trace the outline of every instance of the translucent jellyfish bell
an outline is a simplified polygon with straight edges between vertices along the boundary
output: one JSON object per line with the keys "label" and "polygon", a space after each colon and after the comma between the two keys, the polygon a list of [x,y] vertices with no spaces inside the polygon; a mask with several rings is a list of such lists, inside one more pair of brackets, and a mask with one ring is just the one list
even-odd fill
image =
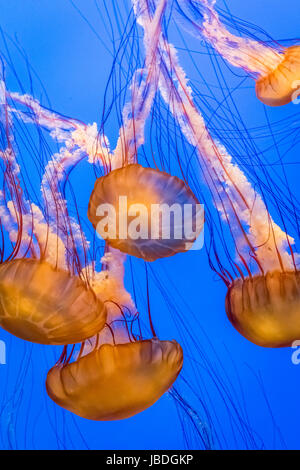
{"label": "translucent jellyfish bell", "polygon": [[283,272],[276,271],[267,273],[265,276],[259,275],[249,278],[243,279],[238,279],[233,282],[228,291],[226,299],[226,311],[229,319],[233,325],[245,338],[258,345],[266,347],[288,347],[296,340],[300,338],[300,276],[298,271],[293,271]]}
{"label": "translucent jellyfish bell", "polygon": [[106,344],[74,362],[64,365],[57,365],[48,372],[46,386],[49,396],[60,406],[82,417],[93,420],[118,420],[130,417],[144,410],[152,405],[169,389],[176,379],[182,367],[183,355],[180,345],[174,341],[160,341],[155,339],[115,345]]}
{"label": "translucent jellyfish bell", "polygon": [[[131,255],[150,261],[187,251],[199,235],[203,227],[203,209],[189,188],[178,178],[161,171],[150,168],[145,168],[138,164],[132,164],[113,171],[97,180],[89,202],[88,217],[99,234],[108,241],[111,246]],[[100,221],[107,208],[107,204],[115,209],[116,219],[110,215],[111,229],[107,231],[107,226]]]}
{"label": "translucent jellyfish bell", "polygon": [[281,106],[290,103],[293,99],[294,94],[296,94],[298,98],[297,90],[299,90],[300,84],[300,46],[293,46],[285,50],[284,58],[274,70],[267,75],[262,75],[256,82],[256,96],[265,104],[271,106]]}
{"label": "translucent jellyfish bell", "polygon": [[56,269],[46,262],[32,259],[17,259],[1,264],[0,269],[0,326],[14,335],[32,342],[44,344],[60,345],[76,343],[94,335],[104,327],[106,319],[106,309],[103,303],[98,300],[94,292],[78,276],[71,276],[68,272]]}

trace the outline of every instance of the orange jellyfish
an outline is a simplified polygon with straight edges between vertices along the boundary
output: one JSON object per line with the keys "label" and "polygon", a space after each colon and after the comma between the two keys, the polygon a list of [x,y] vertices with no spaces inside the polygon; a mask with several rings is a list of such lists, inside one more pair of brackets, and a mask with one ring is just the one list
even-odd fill
{"label": "orange jellyfish", "polygon": [[[191,2],[187,0],[179,0],[179,5],[184,18],[189,22],[189,30],[203,38],[229,63],[244,70],[256,83],[256,97],[265,104],[271,106],[280,106],[285,105],[299,97],[300,75],[300,45],[285,48],[274,41],[265,42],[235,35],[229,32],[220,19],[223,15],[215,10],[214,3],[209,0],[203,0],[199,2]],[[228,17],[224,17],[224,22],[228,23]]]}
{"label": "orange jellyfish", "polygon": [[203,209],[189,188],[178,178],[161,171],[150,168],[145,168],[138,164],[131,164],[115,170],[97,180],[89,202],[88,217],[100,236],[108,242],[110,246],[128,254],[150,261],[187,251],[199,235],[203,227]]}
{"label": "orange jellyfish", "polygon": [[226,311],[229,319],[233,325],[242,335],[255,344],[266,347],[284,347],[291,346],[293,342],[300,338],[300,280],[299,271],[290,271],[282,272],[278,271],[268,272],[265,276],[259,275],[253,276],[252,278],[240,279],[235,280],[229,288],[226,298]]}
{"label": "orange jellyfish", "polygon": [[71,363],[65,365],[57,364],[48,373],[46,384],[47,391],[51,399],[64,408],[82,417],[92,420],[118,420],[130,417],[144,410],[153,404],[169,389],[176,379],[182,367],[183,355],[180,345],[174,341],[161,341],[153,339],[114,345],[104,344],[99,348]]}
{"label": "orange jellyfish", "polygon": [[271,106],[281,106],[290,103],[293,99],[298,97],[297,89],[299,89],[300,83],[300,46],[296,46],[285,49],[282,61],[271,71],[267,74],[260,76],[256,81],[256,96],[265,104]]}
{"label": "orange jellyfish", "polygon": [[0,267],[0,326],[9,332],[25,340],[38,343],[57,345],[71,344],[85,339],[92,336],[102,329],[106,320],[106,309],[104,305],[96,296],[93,290],[86,285],[79,277],[70,275],[67,271],[56,269],[46,262],[32,259],[17,259],[3,263]]}
{"label": "orange jellyfish", "polygon": [[[73,347],[70,355],[65,347],[58,363],[48,372],[46,383],[47,392],[52,400],[62,407],[84,418],[95,420],[117,420],[127,418],[136,414],[151,406],[155,402],[171,387],[181,370],[183,361],[182,349],[176,341],[160,341],[155,332],[150,312],[150,304],[147,305],[152,339],[144,339],[138,312],[129,294],[124,287],[124,254],[110,248],[101,261],[105,267],[101,275],[92,276],[91,282],[98,297],[105,301],[107,309],[107,319],[105,327],[94,337],[83,342],[78,353]],[[103,289],[103,275],[108,282]],[[75,361],[70,363],[72,356]]]}

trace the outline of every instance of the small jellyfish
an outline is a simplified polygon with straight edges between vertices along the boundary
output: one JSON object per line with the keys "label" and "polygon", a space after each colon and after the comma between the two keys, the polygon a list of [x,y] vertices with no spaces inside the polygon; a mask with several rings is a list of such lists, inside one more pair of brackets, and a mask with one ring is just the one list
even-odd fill
{"label": "small jellyfish", "polygon": [[[286,48],[274,41],[263,41],[253,38],[253,34],[249,37],[243,37],[239,34],[234,35],[227,28],[228,18],[215,9],[215,2],[204,0],[200,2],[192,2],[185,0],[180,0],[180,11],[184,20],[188,22],[190,31],[201,39],[205,39],[227,62],[236,67],[243,69],[256,83],[256,94],[258,99],[265,104],[273,107],[285,105],[299,97],[300,65],[300,46],[298,45]],[[235,28],[235,24],[231,23],[231,28]]]}
{"label": "small jellyfish", "polygon": [[265,104],[271,106],[281,106],[289,103],[293,100],[293,96],[298,97],[297,87],[299,89],[300,81],[300,46],[294,46],[286,49],[281,62],[270,72],[266,75],[260,76],[256,81],[256,94],[259,100]]}
{"label": "small jellyfish", "polygon": [[257,275],[243,280],[239,278],[234,281],[228,290],[225,303],[227,316],[235,328],[246,338],[257,345],[274,348],[277,347],[287,347],[300,337],[300,277],[298,271],[287,271],[285,272],[276,271],[268,272],[265,276]]}
{"label": "small jellyfish", "polygon": [[82,417],[92,420],[118,420],[130,417],[146,409],[156,402],[173,384],[181,370],[183,361],[183,354],[180,345],[175,341],[161,341],[153,339],[113,345],[105,343],[99,348],[69,364],[58,364],[49,371],[46,382],[47,391],[51,399],[62,407]]}
{"label": "small jellyfish", "polygon": [[46,262],[27,258],[4,262],[0,267],[0,326],[17,337],[36,343],[57,345],[72,344],[92,336],[102,329],[106,321],[106,309],[104,305],[96,296],[92,289],[87,286],[79,277],[70,275],[67,271],[56,269]]}
{"label": "small jellyfish", "polygon": [[97,180],[89,202],[88,217],[100,236],[108,242],[110,246],[128,254],[150,261],[187,251],[199,235],[203,227],[203,209],[189,188],[177,177],[152,168],[145,168],[138,164],[131,164],[115,170]]}

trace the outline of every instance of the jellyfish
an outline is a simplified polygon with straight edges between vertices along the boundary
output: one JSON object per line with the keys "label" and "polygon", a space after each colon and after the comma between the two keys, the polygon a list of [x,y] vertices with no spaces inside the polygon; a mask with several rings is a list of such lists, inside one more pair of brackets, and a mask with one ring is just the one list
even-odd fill
{"label": "jellyfish", "polygon": [[161,341],[153,339],[117,345],[104,344],[99,348],[74,362],[64,365],[57,365],[48,372],[46,384],[48,394],[57,404],[82,417],[93,420],[118,420],[130,417],[146,409],[156,402],[173,384],[181,369],[183,360],[182,349],[178,343],[169,341]]}
{"label": "jellyfish", "polygon": [[25,340],[45,344],[61,345],[72,344],[92,336],[102,329],[106,320],[106,311],[105,306],[96,296],[93,290],[86,285],[78,276],[72,276],[66,271],[53,268],[48,262],[27,258],[5,262],[0,267],[0,326],[9,332]]}
{"label": "jellyfish", "polygon": [[177,4],[181,13],[188,22],[191,31],[205,40],[227,61],[233,66],[242,68],[249,76],[255,80],[255,89],[257,98],[266,105],[275,107],[285,105],[298,98],[299,92],[300,68],[300,45],[295,45],[285,48],[274,41],[270,44],[249,38],[238,37],[229,32],[221,21],[219,15],[214,7],[216,0],[178,0]]}
{"label": "jellyfish", "polygon": [[154,404],[174,383],[181,370],[183,362],[183,353],[181,347],[175,340],[169,341],[158,340],[149,311],[149,316],[152,338],[144,340],[139,313],[130,295],[124,287],[124,263],[125,255],[108,246],[101,261],[103,266],[101,273],[95,273],[90,278],[91,285],[98,298],[105,302],[107,313],[106,325],[93,337],[82,343],[78,352],[73,354],[74,362],[71,362],[73,349],[69,356],[64,350],[59,362],[47,373],[46,388],[49,396],[55,403],[77,415],[87,419],[101,421],[125,419],[139,413]]}
{"label": "jellyfish", "polygon": [[299,321],[300,317],[300,284],[299,271],[295,270],[293,271],[287,270],[285,271],[270,271],[263,275],[256,275],[243,279],[239,278],[234,280],[231,284],[228,290],[225,303],[226,307],[226,312],[230,321],[241,334],[255,344],[266,347],[290,347],[300,333]]}
{"label": "jellyfish", "polygon": [[[193,94],[184,71],[179,62],[175,47],[167,41],[166,35],[162,34],[158,46],[162,60],[159,87],[162,96],[181,128],[183,134],[191,146],[197,150],[200,169],[212,195],[214,204],[224,222],[228,225],[237,259],[241,266],[234,262],[234,269],[238,274],[238,279],[234,279],[227,270],[222,268],[218,257],[220,275],[227,286],[226,311],[231,322],[237,330],[254,343],[267,347],[283,347],[291,344],[299,335],[300,293],[298,283],[298,268],[299,256],[293,249],[294,239],[273,220],[264,199],[253,187],[237,164],[233,162],[225,147],[212,138],[199,111],[194,103]],[[140,16],[140,23],[145,30],[150,26],[145,14]],[[243,275],[243,268],[247,274]]]}
{"label": "jellyfish", "polygon": [[[149,30],[145,31],[144,43],[148,45],[146,49],[144,69],[135,71],[131,85],[131,101],[126,104],[123,110],[123,122],[116,147],[110,158],[110,173],[97,180],[89,202],[88,217],[99,234],[113,247],[125,253],[151,261],[189,250],[203,229],[203,209],[187,185],[177,177],[169,175],[157,169],[145,168],[138,164],[137,150],[145,143],[145,125],[153,104],[159,82],[160,70],[158,52],[158,44],[161,33],[161,25],[168,2],[164,0],[157,4],[152,16],[145,10],[150,25]],[[133,5],[137,13],[141,5],[134,1]],[[134,220],[127,220],[127,214],[131,219],[135,216]],[[136,20],[139,21],[139,13]]]}
{"label": "jellyfish", "polygon": [[262,74],[257,78],[255,87],[257,98],[264,104],[275,107],[285,105],[297,99],[299,94],[300,64],[300,46],[292,46],[283,50],[281,62],[274,68],[270,70],[267,74]]}
{"label": "jellyfish", "polygon": [[187,186],[180,179],[153,168],[145,168],[138,164],[138,149],[143,145],[145,138],[145,125],[153,104],[156,93],[160,70],[157,61],[157,46],[160,36],[162,19],[167,4],[165,0],[158,4],[153,16],[149,20],[152,28],[145,35],[144,41],[150,46],[146,49],[144,69],[135,71],[131,85],[131,101],[126,104],[123,110],[123,120],[115,150],[110,154],[110,172],[96,181],[89,203],[88,216],[98,234],[108,242],[110,246],[128,254],[151,261],[189,250],[203,229],[203,208]]}
{"label": "jellyfish", "polygon": [[[147,261],[153,261],[159,258],[171,256],[177,253],[187,251],[192,245],[203,228],[203,216],[202,207],[188,187],[178,178],[152,168],[145,168],[138,164],[131,164],[115,170],[97,180],[89,202],[88,216],[99,235],[107,240],[109,245],[131,255],[142,258]],[[139,216],[128,222],[126,215],[131,216]],[[103,219],[104,212],[102,208],[108,209],[108,215]],[[171,219],[171,210],[174,215],[173,225]]]}

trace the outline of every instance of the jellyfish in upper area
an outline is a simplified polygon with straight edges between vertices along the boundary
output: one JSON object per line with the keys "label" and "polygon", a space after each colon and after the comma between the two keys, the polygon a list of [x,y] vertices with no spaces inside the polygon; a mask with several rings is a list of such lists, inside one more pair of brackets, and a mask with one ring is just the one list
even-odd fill
{"label": "jellyfish in upper area", "polygon": [[[210,264],[223,280],[228,288],[226,303],[226,312],[234,327],[250,341],[265,347],[283,347],[289,345],[300,336],[300,298],[298,265],[299,256],[293,247],[295,240],[273,220],[264,199],[252,185],[238,165],[234,162],[224,146],[213,139],[205,124],[204,120],[194,102],[193,94],[184,71],[180,64],[176,49],[162,32],[158,47],[161,71],[159,82],[159,89],[171,113],[178,123],[187,141],[197,152],[197,159],[195,167],[201,173],[208,188],[214,204],[220,215],[221,221],[228,228],[226,254],[230,251],[230,246],[236,258],[229,257],[230,269],[224,267],[221,261],[220,247],[216,247],[213,233],[211,245],[217,266],[210,260]],[[145,1],[141,3],[145,7],[141,9],[140,22],[145,31],[150,27],[146,13]],[[224,245],[224,234],[220,243]],[[146,48],[151,46],[145,41]],[[281,212],[283,224],[285,218]]]}
{"label": "jellyfish in upper area", "polygon": [[203,227],[203,209],[189,188],[178,178],[158,170],[144,167],[138,164],[131,164],[115,170],[97,180],[89,202],[88,217],[100,236],[106,239],[109,245],[131,255],[142,258],[147,261],[153,261],[159,258],[171,256],[177,253],[187,251],[199,235]]}
{"label": "jellyfish in upper area", "polygon": [[281,106],[289,103],[292,101],[297,99],[299,94],[300,70],[300,46],[292,46],[288,48],[283,48],[282,52],[280,55],[281,61],[277,63],[275,67],[270,69],[267,73],[260,73],[258,78],[256,80],[256,94],[259,100],[265,104],[271,106]]}
{"label": "jellyfish in upper area", "polygon": [[150,46],[146,51],[144,68],[136,70],[131,83],[131,100],[123,108],[123,122],[120,128],[118,141],[115,150],[110,155],[110,172],[96,181],[89,203],[88,216],[99,235],[107,241],[109,245],[125,253],[151,261],[189,250],[203,229],[204,215],[203,208],[186,183],[178,178],[158,169],[146,168],[138,164],[138,150],[145,142],[145,124],[153,106],[159,80],[160,70],[157,54],[161,31],[161,25],[167,2],[163,1],[158,4],[153,17],[148,16],[151,23],[151,30],[145,33],[145,40]]}
{"label": "jellyfish in upper area", "polygon": [[[270,106],[281,106],[289,103],[298,97],[299,93],[300,69],[300,45],[295,45],[286,48],[273,41],[265,42],[251,38],[245,38],[230,33],[222,22],[218,13],[215,8],[216,0],[177,0],[177,4],[182,15],[189,25],[189,30],[204,39],[227,61],[233,66],[242,68],[256,81],[256,94],[259,100]],[[224,16],[224,22],[228,22],[228,18]],[[233,21],[229,24],[234,27]]]}

